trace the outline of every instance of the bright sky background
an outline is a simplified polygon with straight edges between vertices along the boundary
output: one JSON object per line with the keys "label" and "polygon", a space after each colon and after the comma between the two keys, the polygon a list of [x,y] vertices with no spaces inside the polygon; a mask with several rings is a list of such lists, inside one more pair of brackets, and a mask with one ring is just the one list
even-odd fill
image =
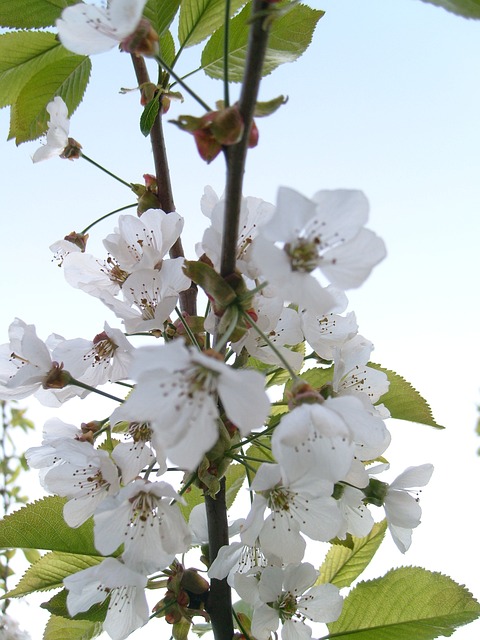
{"label": "bright sky background", "polygon": [[[360,290],[348,294],[363,335],[375,343],[374,360],[406,377],[429,401],[437,421],[448,428],[441,432],[422,425],[390,422],[393,441],[388,452],[393,480],[406,466],[433,462],[437,470],[422,496],[423,524],[414,532],[412,548],[403,557],[388,537],[363,578],[379,577],[393,566],[417,565],[449,575],[480,598],[478,535],[479,440],[474,433],[480,396],[480,308],[479,297],[480,187],[480,25],[416,0],[315,0],[314,5],[327,13],[318,26],[312,46],[297,63],[284,66],[263,82],[261,100],[287,94],[290,100],[277,114],[259,121],[260,145],[250,154],[244,193],[273,201],[279,184],[293,187],[308,196],[323,188],[359,188],[366,192],[372,206],[369,227],[385,239],[389,255]],[[0,311],[0,343],[7,341],[7,328],[15,316],[36,325],[40,338],[55,332],[68,337],[93,337],[112,316],[98,301],[67,286],[47,247],[73,229],[78,231],[104,213],[133,201],[128,191],[81,160],[74,163],[54,159],[34,166],[31,161],[37,142],[16,148],[13,142],[0,144],[0,164],[2,171],[0,255],[3,301]],[[138,94],[119,95],[118,88],[136,86],[129,58],[116,52],[94,57],[92,81],[84,102],[72,119],[71,135],[82,143],[85,153],[127,180],[141,182],[143,172],[154,172],[148,144],[138,130]],[[211,184],[219,194],[223,191],[224,168],[221,156],[209,167],[195,154],[193,138],[172,125],[165,125],[177,209],[186,218],[185,246],[190,258],[206,224],[198,206],[204,185]],[[31,604],[10,607],[35,640],[40,640],[39,618]],[[222,97],[222,85],[199,76],[191,82],[209,104]],[[87,421],[96,416],[79,404],[68,404],[60,415]],[[171,119],[183,114],[202,115],[198,106],[189,100],[171,108]],[[95,228],[90,249],[100,255],[100,240],[112,230],[108,221]],[[480,621],[456,631],[455,640],[477,640],[480,630]],[[36,402],[29,413],[39,426],[37,445],[43,423],[50,414]],[[5,142],[8,132],[8,110],[0,111],[0,136]],[[157,632],[154,625],[131,636],[139,640]],[[195,56],[179,66],[185,73],[195,66]]]}

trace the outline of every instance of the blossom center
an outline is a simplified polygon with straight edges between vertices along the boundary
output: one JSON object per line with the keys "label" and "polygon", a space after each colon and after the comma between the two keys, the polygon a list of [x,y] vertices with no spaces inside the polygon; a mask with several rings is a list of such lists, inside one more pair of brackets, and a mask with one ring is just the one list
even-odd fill
{"label": "blossom center", "polygon": [[289,258],[292,270],[297,271],[310,273],[316,269],[322,261],[322,257],[319,252],[320,240],[317,236],[313,238],[298,238],[296,242],[285,244],[284,249]]}

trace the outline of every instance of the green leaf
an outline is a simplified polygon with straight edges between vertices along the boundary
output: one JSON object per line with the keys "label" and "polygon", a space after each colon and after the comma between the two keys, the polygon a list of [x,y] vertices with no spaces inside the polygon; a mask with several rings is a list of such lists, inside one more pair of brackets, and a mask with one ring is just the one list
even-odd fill
{"label": "green leaf", "polygon": [[175,57],[175,43],[172,35],[170,31],[166,31],[160,38],[159,43],[159,53],[160,57],[166,64],[170,66],[173,64]]}
{"label": "green leaf", "polygon": [[480,0],[422,0],[425,2],[441,7],[452,13],[468,18],[480,19]]}
{"label": "green leaf", "polygon": [[368,366],[386,373],[390,383],[389,391],[381,397],[380,402],[384,404],[390,412],[393,418],[420,423],[440,429],[445,428],[437,424],[434,419],[430,407],[426,401],[413,386],[398,374],[379,365],[374,363],[368,363]]}
{"label": "green leaf", "polygon": [[169,28],[177,12],[180,5],[180,0],[148,0],[143,13],[144,17],[148,19],[156,32],[160,37]]}
{"label": "green leaf", "polygon": [[107,614],[110,598],[106,596],[106,598],[103,602],[92,605],[87,611],[81,611],[72,618],[71,618],[67,608],[67,590],[63,589],[49,600],[49,601],[40,605],[40,607],[47,610],[54,615],[62,617],[71,620],[87,620],[91,622],[103,622]]}
{"label": "green leaf", "polygon": [[52,615],[49,620],[44,631],[43,640],[91,640],[97,637],[102,633],[103,627],[102,623],[82,620],[72,620]]}
{"label": "green leaf", "polygon": [[[303,54],[310,44],[317,22],[325,13],[302,4],[297,4],[287,13],[275,19],[272,24],[262,75],[266,76],[281,64],[294,61]],[[234,82],[242,81],[245,64],[249,29],[248,21],[250,17],[251,7],[250,2],[231,22],[230,27],[229,50],[229,79]],[[223,79],[223,50],[224,28],[220,27],[212,36],[207,43],[202,53],[201,66],[209,77]]]}
{"label": "green leaf", "polygon": [[160,94],[157,94],[148,102],[143,111],[140,120],[140,127],[141,133],[145,136],[149,135],[159,111],[160,105]]}
{"label": "green leaf", "polygon": [[[182,47],[188,47],[199,43],[209,36],[224,23],[225,13],[225,0],[183,0],[181,4],[178,33],[179,42]],[[230,5],[230,15],[232,16],[241,7],[245,4],[245,0],[231,0]]]}
{"label": "green leaf", "polygon": [[0,35],[0,108],[14,103],[22,88],[29,82],[31,77],[38,73],[42,68],[59,60],[70,54],[61,46],[52,33],[40,32],[14,32]]}
{"label": "green leaf", "polygon": [[63,587],[63,579],[67,576],[77,572],[96,565],[103,561],[103,557],[98,557],[59,552],[52,552],[43,556],[34,564],[29,567],[15,588],[5,595],[10,598],[24,596],[37,591],[44,591]]}
{"label": "green leaf", "polygon": [[100,556],[94,545],[93,530],[93,520],[91,519],[76,529],[70,528],[63,519],[63,509],[66,499],[55,496],[51,496],[34,502],[7,516],[0,523],[0,548],[27,548],[40,549],[95,556]]}
{"label": "green leaf", "polygon": [[369,581],[359,583],[346,598],[340,618],[335,622],[328,625],[330,633],[327,637],[339,640],[428,640],[441,636],[450,637],[455,629],[476,619],[480,614],[480,605],[466,589],[444,575],[417,567],[403,567],[389,571],[384,577]]}
{"label": "green leaf", "polygon": [[228,468],[226,474],[226,501],[227,509],[230,509],[239,491],[243,485],[246,475],[246,471],[244,465],[238,464],[231,464]]}
{"label": "green leaf", "polygon": [[20,29],[27,28],[38,28],[47,27],[53,25],[56,19],[60,17],[63,9],[78,2],[78,0],[2,0],[0,8],[0,26]]}
{"label": "green leaf", "polygon": [[366,537],[360,538],[352,537],[353,544],[351,548],[340,544],[334,544],[330,549],[320,569],[320,574],[316,584],[320,584],[331,583],[340,588],[350,586],[355,579],[361,574],[368,565],[378,549],[384,537],[387,526],[386,519],[381,522],[374,524],[372,530]]}
{"label": "green leaf", "polygon": [[46,130],[47,122],[46,106],[57,94],[63,98],[71,114],[81,101],[89,79],[91,67],[90,58],[68,53],[65,57],[52,64],[44,67],[30,79],[20,92],[15,103],[12,107],[9,139],[15,137],[17,145],[23,142],[37,138]]}
{"label": "green leaf", "polygon": [[178,623],[173,624],[172,631],[172,636],[174,640],[188,640],[189,633],[191,625],[189,621],[185,619],[181,619]]}

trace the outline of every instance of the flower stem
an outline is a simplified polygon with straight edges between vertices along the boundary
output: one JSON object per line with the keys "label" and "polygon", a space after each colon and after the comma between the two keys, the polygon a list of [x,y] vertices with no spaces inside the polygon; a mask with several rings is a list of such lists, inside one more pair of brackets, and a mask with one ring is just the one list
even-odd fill
{"label": "flower stem", "polygon": [[79,381],[71,377],[68,384],[76,386],[95,393],[102,396],[120,403],[124,403],[124,400],[113,395],[107,393],[89,385]]}
{"label": "flower stem", "polygon": [[[170,177],[169,167],[163,131],[163,127],[161,110],[159,110],[150,132],[150,138],[157,182],[159,206],[167,213],[175,211],[175,207]],[[182,310],[192,316],[196,315],[197,286],[192,283],[191,287],[185,291],[180,292],[180,305]],[[132,54],[131,59],[139,86],[151,81],[146,67],[145,58]],[[182,243],[180,236],[170,249],[169,254],[171,258],[184,257],[185,255]]]}
{"label": "flower stem", "polygon": [[220,352],[223,350],[226,344],[236,327],[238,323],[239,313],[238,307],[234,307],[233,313],[232,314],[232,318],[229,325],[226,330],[223,334],[215,343],[215,349]]}
{"label": "flower stem", "polygon": [[194,334],[183,316],[182,312],[181,311],[178,307],[175,307],[175,310],[185,330],[193,345],[197,347],[200,352],[201,350],[200,346],[198,343]]}
{"label": "flower stem", "polygon": [[111,172],[104,167],[93,160],[87,156],[82,152],[81,153],[81,157],[87,161],[94,166],[98,168],[104,172],[108,175],[112,177],[119,182],[124,185],[131,189],[132,185],[116,175]]}
{"label": "flower stem", "polygon": [[292,380],[296,380],[300,378],[292,368],[283,355],[269,338],[260,328],[251,317],[247,312],[242,309],[241,312],[249,324],[262,338],[275,354],[282,364],[284,369],[286,369],[292,378]]}
{"label": "flower stem", "polygon": [[212,108],[189,87],[176,72],[173,71],[173,68],[168,65],[161,57],[157,55],[156,59],[158,63],[179,85],[193,98],[208,112],[212,111]]}
{"label": "flower stem", "polygon": [[134,204],[127,205],[116,209],[102,216],[89,225],[84,229],[82,230],[81,234],[84,234],[92,228],[97,224],[107,218],[115,214],[120,212],[137,206],[137,203],[132,203]]}

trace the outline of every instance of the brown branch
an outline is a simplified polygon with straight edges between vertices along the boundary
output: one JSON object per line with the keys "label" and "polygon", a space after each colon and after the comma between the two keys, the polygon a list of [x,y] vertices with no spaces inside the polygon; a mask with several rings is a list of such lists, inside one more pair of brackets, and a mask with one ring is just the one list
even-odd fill
{"label": "brown branch", "polygon": [[239,143],[225,148],[227,167],[227,180],[225,198],[225,210],[224,233],[222,243],[221,274],[226,277],[235,271],[236,257],[236,251],[243,182],[250,131],[252,124],[262,74],[262,70],[269,36],[265,14],[271,4],[263,0],[254,0],[252,7],[252,22],[249,34],[245,72],[238,107],[244,123],[244,133]]}
{"label": "brown branch", "polygon": [[[158,189],[158,198],[160,207],[167,213],[175,211],[175,206],[171,184],[170,175],[163,131],[162,115],[160,109],[150,132],[150,137],[155,168],[156,177]],[[189,315],[196,315],[197,311],[196,307],[197,293],[197,287],[192,283],[191,287],[187,290],[180,293],[180,308]],[[138,84],[141,86],[150,81],[144,58],[133,54],[131,56]],[[185,257],[183,248],[181,238],[179,237],[169,252],[170,258]]]}

